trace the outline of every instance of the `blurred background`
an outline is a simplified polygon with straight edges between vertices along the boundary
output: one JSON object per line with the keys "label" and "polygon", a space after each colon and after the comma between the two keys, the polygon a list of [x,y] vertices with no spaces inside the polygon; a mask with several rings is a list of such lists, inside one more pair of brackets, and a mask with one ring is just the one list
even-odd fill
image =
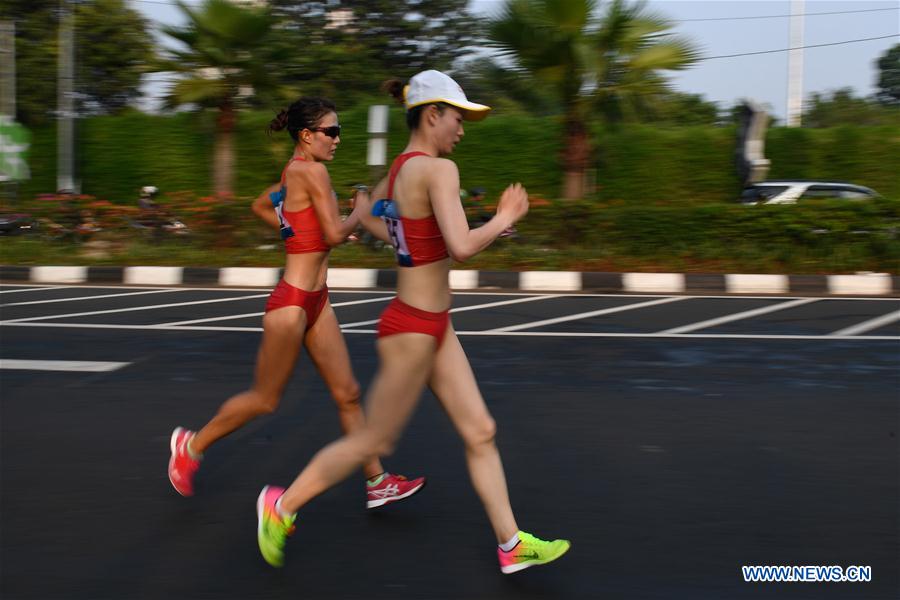
{"label": "blurred background", "polygon": [[[468,126],[453,159],[460,165],[464,204],[474,227],[493,209],[498,194],[511,181],[521,181],[531,193],[533,210],[520,226],[470,264],[473,268],[623,271],[794,272],[900,271],[900,7],[895,1],[427,0],[5,0],[0,7],[0,235],[0,260],[5,264],[64,264],[279,265],[283,257],[276,236],[251,216],[248,202],[277,178],[292,149],[288,135],[267,137],[263,129],[275,113],[300,95],[325,95],[336,101],[343,130],[339,152],[328,168],[342,203],[354,184],[374,182],[407,139],[403,113],[378,89],[385,78],[407,78],[426,67],[445,70],[458,80],[472,99],[495,107],[489,120]],[[390,266],[390,252],[363,236],[333,252],[334,266]],[[371,134],[370,108],[388,104],[387,127]],[[381,142],[387,149],[383,157],[369,148]]]}

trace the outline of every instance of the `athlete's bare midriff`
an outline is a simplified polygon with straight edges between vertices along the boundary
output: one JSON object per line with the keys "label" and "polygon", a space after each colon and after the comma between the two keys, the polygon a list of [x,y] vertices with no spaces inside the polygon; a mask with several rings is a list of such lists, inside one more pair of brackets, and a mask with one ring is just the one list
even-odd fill
{"label": "athlete's bare midriff", "polygon": [[400,300],[413,307],[432,312],[441,312],[450,308],[451,302],[451,294],[449,284],[449,275],[451,260],[449,258],[416,267],[398,267],[397,295]]}
{"label": "athlete's bare midriff", "polygon": [[329,252],[312,252],[299,254],[287,254],[283,279],[291,285],[306,291],[317,291],[326,285]]}

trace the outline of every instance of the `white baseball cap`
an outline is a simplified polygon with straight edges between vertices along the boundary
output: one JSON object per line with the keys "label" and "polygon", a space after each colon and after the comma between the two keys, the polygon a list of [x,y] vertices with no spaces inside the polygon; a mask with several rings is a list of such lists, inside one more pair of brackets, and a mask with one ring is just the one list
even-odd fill
{"label": "white baseball cap", "polygon": [[447,75],[439,71],[433,70],[426,70],[413,76],[404,90],[405,104],[407,110],[423,105],[442,102],[463,110],[463,116],[465,120],[478,121],[486,117],[491,108],[485,105],[470,102],[457,82]]}

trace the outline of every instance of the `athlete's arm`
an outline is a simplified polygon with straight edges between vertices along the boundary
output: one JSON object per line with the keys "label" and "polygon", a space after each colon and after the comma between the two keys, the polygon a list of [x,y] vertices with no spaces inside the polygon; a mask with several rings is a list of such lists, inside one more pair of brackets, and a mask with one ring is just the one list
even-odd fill
{"label": "athlete's arm", "polygon": [[322,163],[312,162],[300,165],[292,172],[289,167],[288,174],[289,179],[292,175],[308,192],[321,228],[325,242],[330,246],[335,246],[343,243],[346,239],[359,225],[359,215],[360,209],[356,208],[346,219],[342,220],[332,188],[331,182],[326,168]]}
{"label": "athlete's arm", "polygon": [[387,192],[388,179],[385,176],[371,192],[370,200],[367,204],[368,208],[360,213],[361,223],[365,229],[377,238],[387,243],[392,242],[389,235],[387,227],[384,221],[379,217],[372,215],[372,211],[373,201],[384,198]]}
{"label": "athlete's arm", "polygon": [[459,189],[459,174],[455,163],[445,159],[436,159],[428,178],[428,192],[432,208],[451,257],[458,262],[463,262],[482,251],[494,241],[502,232],[513,224],[527,212],[527,195],[521,185],[517,184],[512,185],[503,193],[495,215],[481,227],[470,229],[460,200]]}
{"label": "athlete's arm", "polygon": [[280,229],[280,224],[270,198],[270,194],[280,189],[281,183],[279,182],[268,187],[255,199],[251,206],[253,213],[266,223],[276,229]]}

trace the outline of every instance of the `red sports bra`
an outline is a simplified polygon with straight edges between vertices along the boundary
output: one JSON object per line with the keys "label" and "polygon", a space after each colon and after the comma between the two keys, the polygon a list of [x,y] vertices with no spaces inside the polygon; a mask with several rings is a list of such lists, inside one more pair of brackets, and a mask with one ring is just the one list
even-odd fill
{"label": "red sports bra", "polygon": [[306,160],[301,157],[293,157],[284,168],[281,178],[281,187],[278,191],[270,193],[270,199],[275,209],[280,225],[280,232],[288,254],[294,254],[329,251],[330,247],[324,240],[318,218],[312,205],[299,211],[288,211],[285,207],[287,188],[285,182],[286,170],[294,160]]}
{"label": "red sports bra", "polygon": [[398,156],[390,168],[387,198],[379,200],[373,205],[373,215],[381,217],[387,225],[396,254],[398,265],[406,267],[420,266],[441,260],[449,256],[447,249],[436,219],[433,214],[427,217],[415,219],[400,216],[397,205],[393,198],[393,189],[395,180],[400,169],[407,160],[416,156],[430,156],[423,152],[411,152]]}

